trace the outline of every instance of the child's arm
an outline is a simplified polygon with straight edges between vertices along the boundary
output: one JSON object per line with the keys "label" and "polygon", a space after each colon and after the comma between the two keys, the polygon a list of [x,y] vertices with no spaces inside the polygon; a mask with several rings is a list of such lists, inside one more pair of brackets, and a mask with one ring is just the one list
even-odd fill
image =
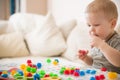
{"label": "child's arm", "polygon": [[79,58],[79,59],[83,60],[86,64],[91,65],[93,64],[93,61],[91,57],[87,55],[88,53],[88,51],[83,50],[79,50],[78,54]]}
{"label": "child's arm", "polygon": [[108,44],[104,42],[100,43],[103,44],[99,46],[99,48],[103,53],[104,55],[110,63],[117,67],[120,67],[120,52],[117,50],[108,45]]}
{"label": "child's arm", "polygon": [[92,46],[97,48],[101,50],[108,61],[115,66],[120,67],[120,52],[117,50],[108,45],[107,43],[98,37],[97,36],[93,36],[92,35],[93,39],[91,43]]}

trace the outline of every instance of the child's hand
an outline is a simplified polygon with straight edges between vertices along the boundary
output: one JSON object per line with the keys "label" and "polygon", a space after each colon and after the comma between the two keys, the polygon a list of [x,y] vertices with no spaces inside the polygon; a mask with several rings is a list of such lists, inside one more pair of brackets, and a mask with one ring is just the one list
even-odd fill
{"label": "child's hand", "polygon": [[78,53],[78,57],[82,60],[84,60],[88,53],[88,50],[79,50]]}
{"label": "child's hand", "polygon": [[99,36],[91,35],[92,38],[91,43],[91,47],[93,47],[100,48],[101,46],[105,41],[98,37]]}

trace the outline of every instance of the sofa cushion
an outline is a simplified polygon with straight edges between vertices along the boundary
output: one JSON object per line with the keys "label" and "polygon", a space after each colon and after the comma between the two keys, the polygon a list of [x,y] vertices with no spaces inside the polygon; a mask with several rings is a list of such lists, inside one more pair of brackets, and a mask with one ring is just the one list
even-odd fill
{"label": "sofa cushion", "polygon": [[6,57],[14,57],[25,56],[29,55],[29,53],[25,45],[23,37],[21,33],[15,33],[17,32],[13,33],[5,34],[0,35],[0,57],[3,57],[1,58]]}
{"label": "sofa cushion", "polygon": [[90,48],[90,37],[88,33],[88,28],[86,24],[82,22],[81,22],[73,29],[68,37],[67,42],[67,50],[65,51],[66,52],[61,55],[70,60],[72,60],[77,61],[78,60],[77,56],[78,50],[81,50],[79,49],[84,50],[89,50]]}
{"label": "sofa cushion", "polygon": [[49,13],[46,17],[42,26],[41,25],[37,25],[36,29],[30,33],[26,35],[26,41],[28,45],[30,51],[32,55],[48,56],[54,56],[59,55],[65,50],[66,46],[62,33],[61,33],[56,25],[55,21],[52,15],[50,14]]}
{"label": "sofa cushion", "polygon": [[68,37],[73,28],[75,27],[77,23],[75,19],[72,20],[68,21],[67,21],[63,23],[58,25],[58,26],[60,29],[60,30],[62,33],[66,41]]}

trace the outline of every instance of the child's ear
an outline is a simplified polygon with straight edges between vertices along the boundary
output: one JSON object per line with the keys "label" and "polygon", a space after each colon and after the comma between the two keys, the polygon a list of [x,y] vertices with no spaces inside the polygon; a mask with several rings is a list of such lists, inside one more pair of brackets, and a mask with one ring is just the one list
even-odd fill
{"label": "child's ear", "polygon": [[116,25],[117,21],[118,20],[114,18],[114,19],[111,20],[111,26],[113,29]]}

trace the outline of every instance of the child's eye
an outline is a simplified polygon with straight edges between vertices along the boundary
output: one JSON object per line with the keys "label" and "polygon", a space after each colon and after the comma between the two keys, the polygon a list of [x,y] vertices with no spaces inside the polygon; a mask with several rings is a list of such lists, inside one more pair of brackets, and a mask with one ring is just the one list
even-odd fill
{"label": "child's eye", "polygon": [[92,26],[88,24],[88,27]]}
{"label": "child's eye", "polygon": [[93,25],[96,27],[100,25],[98,24]]}

